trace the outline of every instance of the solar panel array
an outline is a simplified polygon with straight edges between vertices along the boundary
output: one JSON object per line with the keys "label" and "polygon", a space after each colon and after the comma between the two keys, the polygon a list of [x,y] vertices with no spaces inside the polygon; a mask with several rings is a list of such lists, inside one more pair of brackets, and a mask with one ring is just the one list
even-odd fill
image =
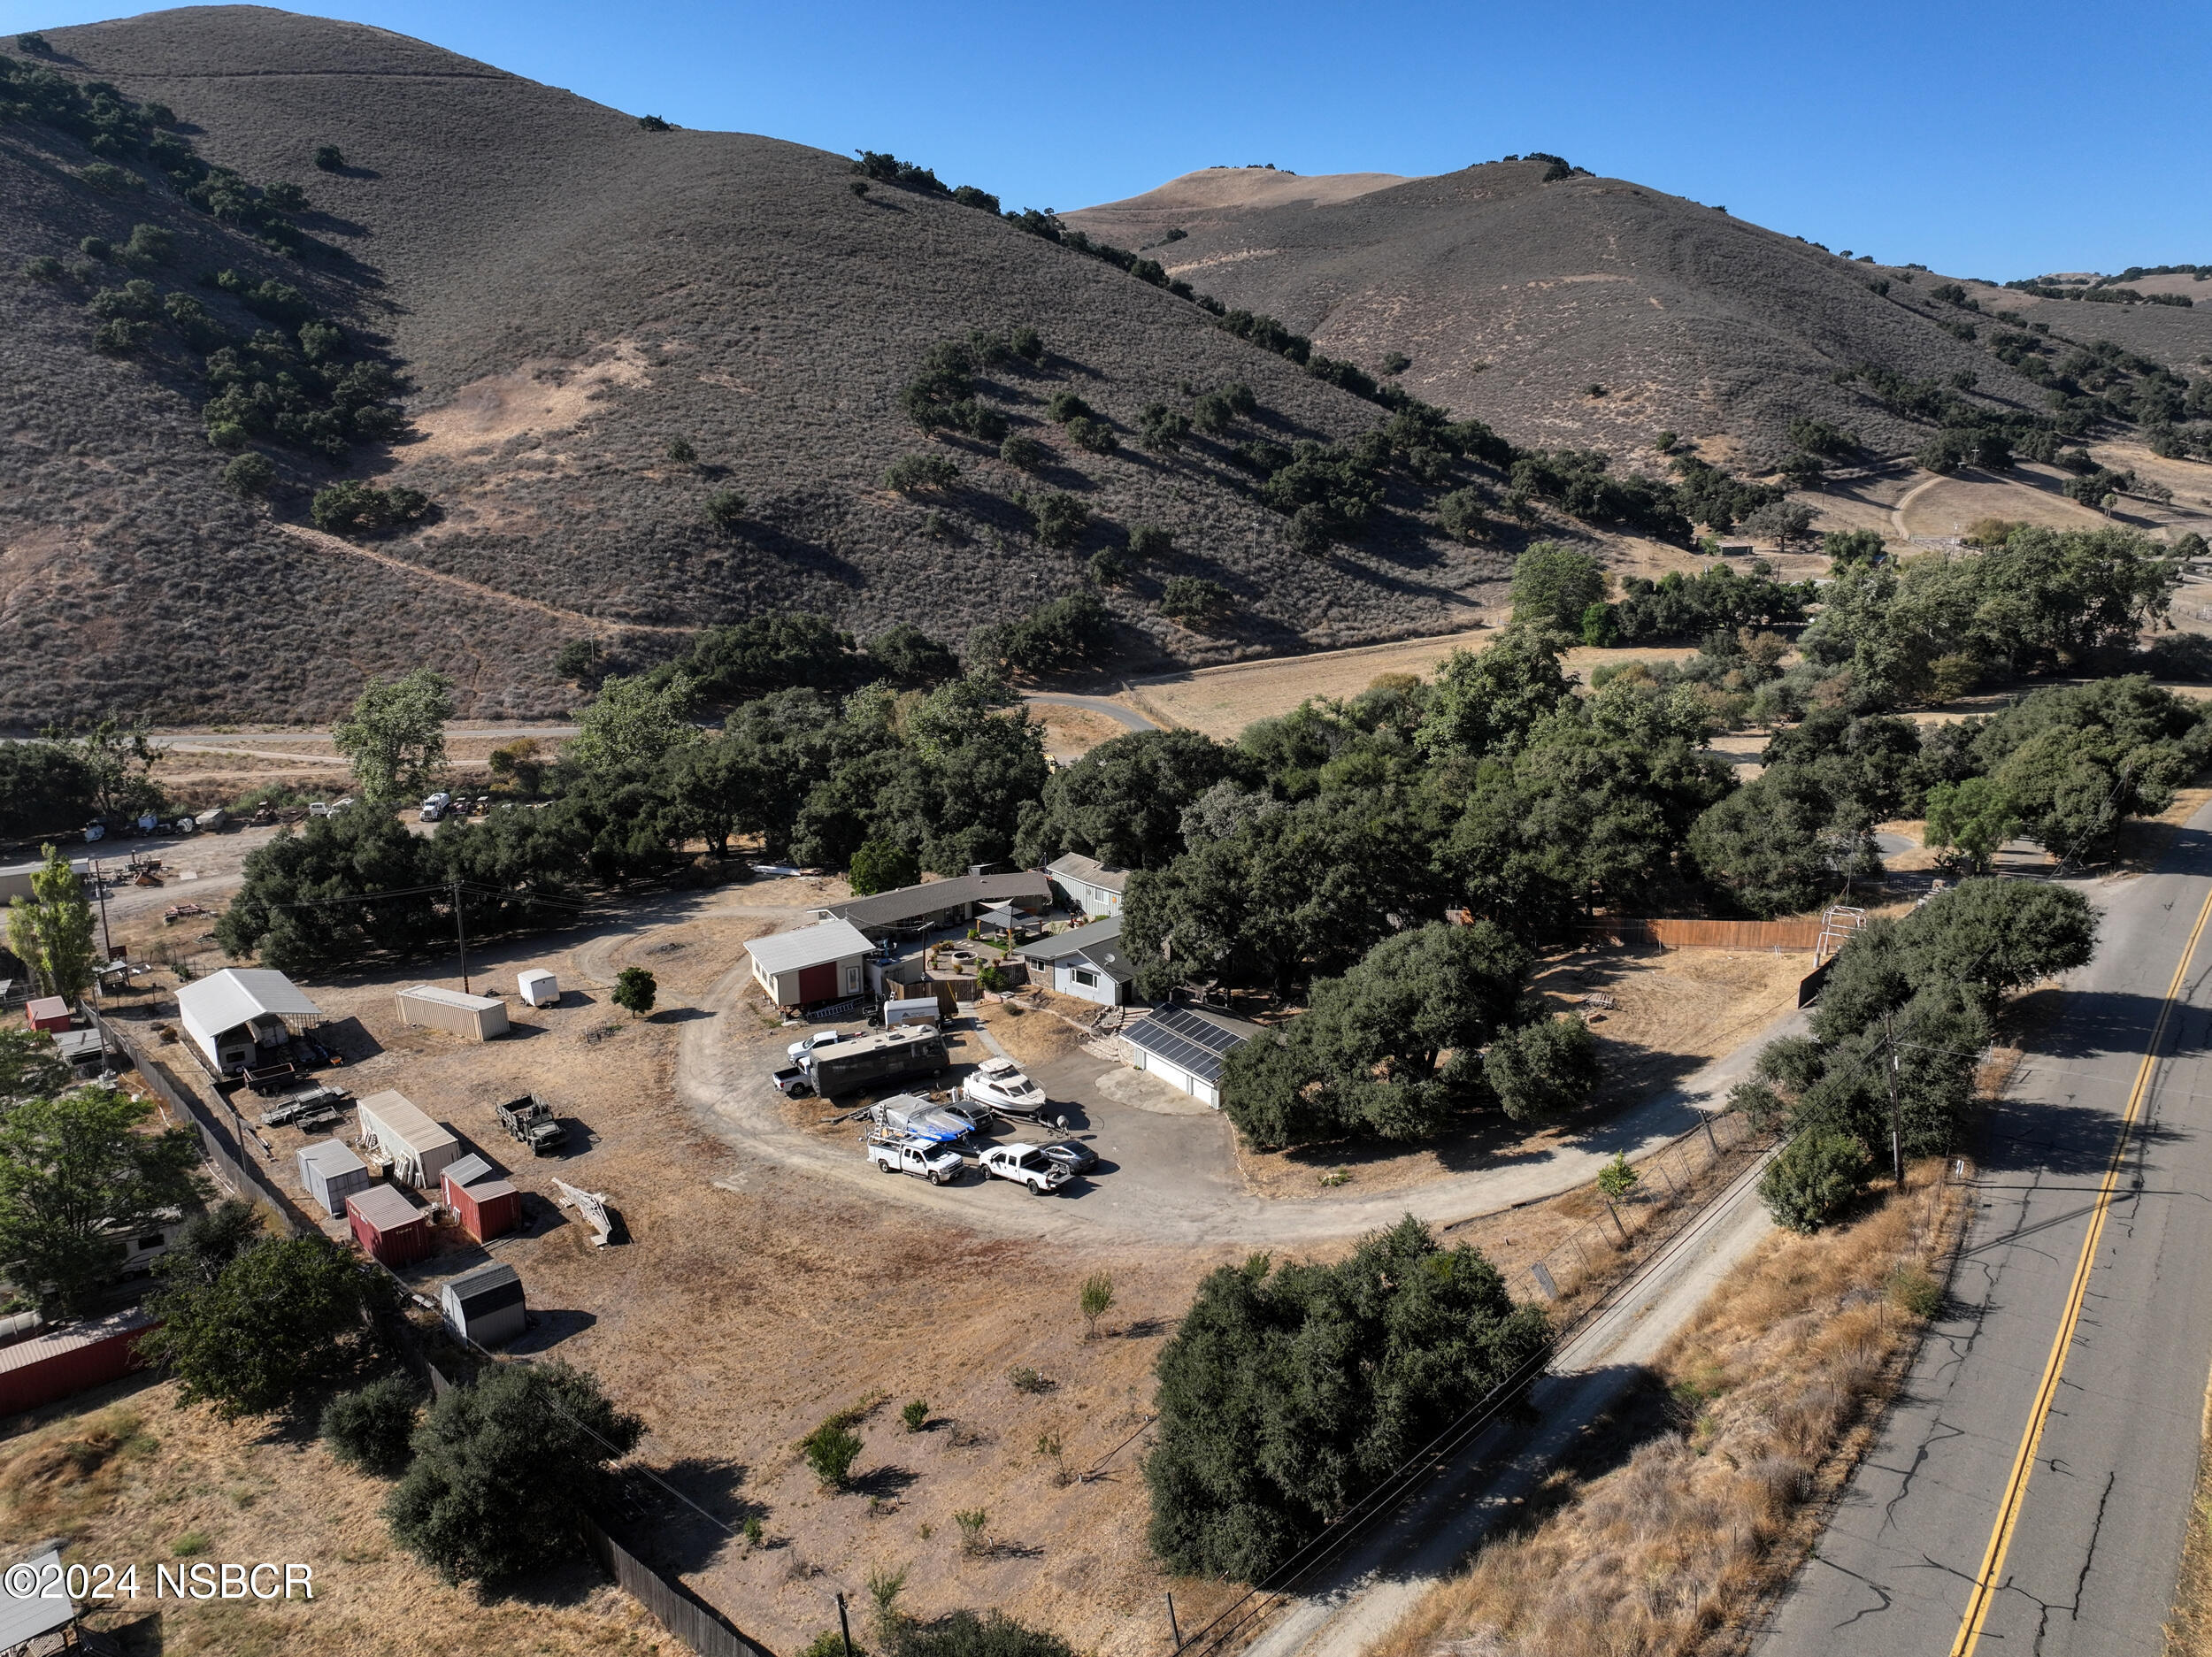
{"label": "solar panel array", "polygon": [[1161,1008],[1125,1032],[1126,1039],[1138,1047],[1162,1058],[1208,1084],[1219,1083],[1223,1056],[1247,1039],[1182,1007]]}

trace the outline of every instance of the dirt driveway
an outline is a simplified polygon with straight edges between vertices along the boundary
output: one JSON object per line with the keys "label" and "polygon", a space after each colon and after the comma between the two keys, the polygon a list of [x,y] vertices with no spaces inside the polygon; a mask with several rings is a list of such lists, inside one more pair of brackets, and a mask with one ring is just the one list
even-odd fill
{"label": "dirt driveway", "polygon": [[[1473,1146],[1469,1167],[1411,1188],[1370,1195],[1354,1189],[1269,1199],[1253,1193],[1239,1174],[1229,1123],[1154,1079],[1079,1046],[1035,1065],[1033,1073],[1049,1096],[1068,1105],[1071,1132],[1101,1156],[1101,1166],[1057,1199],[1037,1201],[1011,1185],[970,1175],[947,1188],[881,1174],[860,1154],[858,1127],[830,1121],[855,1101],[786,1101],[769,1079],[792,1035],[765,1008],[741,964],[725,973],[703,1001],[708,1015],[684,1026],[677,1054],[674,1085],[702,1128],[726,1140],[741,1157],[764,1157],[813,1178],[869,1188],[876,1197],[984,1231],[1076,1239],[1110,1235],[1164,1245],[1274,1245],[1313,1242],[1362,1233],[1410,1214],[1440,1225],[1494,1213],[1586,1185],[1617,1152],[1636,1159],[1696,1124],[1701,1103],[1712,1109],[1786,1020],[1672,1087],[1573,1136],[1539,1136]],[[947,1027],[953,1039],[951,1083],[998,1048],[965,1014]],[[773,882],[749,887],[755,916],[767,913]],[[1036,1135],[1017,1124],[996,1135],[997,1143]]]}

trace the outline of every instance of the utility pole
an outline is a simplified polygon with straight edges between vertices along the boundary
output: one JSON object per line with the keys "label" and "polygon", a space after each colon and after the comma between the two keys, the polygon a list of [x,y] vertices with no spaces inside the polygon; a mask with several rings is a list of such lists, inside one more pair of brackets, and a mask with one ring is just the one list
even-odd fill
{"label": "utility pole", "polygon": [[460,975],[464,981],[464,994],[469,993],[469,977],[466,965],[465,926],[462,908],[461,881],[457,874],[453,880],[453,909],[457,930],[457,943],[459,953]]}
{"label": "utility pole", "polygon": [[1897,1188],[1902,1189],[1901,1156],[1901,1119],[1898,1092],[1897,1056],[1892,1025],[1892,1015],[1885,1011],[1884,1023],[1887,1077],[1891,1108],[1893,1177]]}
{"label": "utility pole", "polygon": [[845,1595],[840,1591],[835,1596],[840,1619],[840,1629],[844,1657],[854,1657],[852,1643],[850,1638]]}
{"label": "utility pole", "polygon": [[115,957],[110,932],[104,876],[100,867],[100,860],[96,857],[91,860],[96,889],[98,894],[101,912],[103,940],[108,959],[111,961]]}
{"label": "utility pole", "polygon": [[1166,1593],[1166,1601],[1175,1652],[1179,1654],[1183,1644],[1171,1592]]}

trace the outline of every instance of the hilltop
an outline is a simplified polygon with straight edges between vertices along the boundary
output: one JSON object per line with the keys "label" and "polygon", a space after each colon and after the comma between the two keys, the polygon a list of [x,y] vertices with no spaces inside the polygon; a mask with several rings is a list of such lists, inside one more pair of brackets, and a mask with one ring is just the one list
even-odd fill
{"label": "hilltop", "polygon": [[[1087,558],[1148,525],[1174,541],[1109,595],[1125,656],[1201,659],[1463,626],[1464,593],[1505,564],[1398,514],[1325,559],[1293,551],[1287,525],[1226,459],[1236,439],[1339,441],[1375,426],[1376,408],[1225,332],[1187,302],[942,195],[880,184],[858,195],[849,159],[758,135],[670,130],[384,30],[228,5],[49,32],[47,55],[0,54],[168,118],[107,141],[24,119],[0,122],[0,357],[18,397],[0,484],[9,513],[0,610],[18,646],[0,666],[0,725],[113,709],[179,717],[247,714],[312,719],[345,706],[369,672],[431,664],[459,680],[466,713],[491,717],[565,709],[578,694],[552,665],[563,644],[590,638],[639,664],[677,648],[685,630],[777,610],[815,610],[860,634],[905,621],[957,645],[972,625],[1013,619],[1079,586]],[[398,430],[250,444],[279,468],[265,502],[225,491],[226,454],[210,446],[203,346],[277,324],[280,358],[304,315],[342,330],[340,355],[395,376]],[[1026,475],[987,443],[918,431],[900,400],[932,348],[967,332],[1040,329],[1043,353],[983,368],[977,394],[1046,449]],[[306,525],[309,495],[342,476],[421,491],[429,510],[395,533],[350,545]],[[1252,393],[1237,432],[1154,454],[1135,441],[1142,410],[1233,384]],[[1179,574],[1217,581],[1234,612],[1204,633],[1158,613],[1163,583]],[[234,199],[191,203],[170,189],[134,146],[235,172]],[[1016,492],[1070,494],[1092,517],[1073,545],[1043,546]],[[155,290],[119,355],[98,349],[101,295],[135,276]],[[1043,404],[1072,390],[1120,441],[1110,455],[1076,448]],[[961,467],[953,487],[902,495],[883,486],[887,466],[918,451]],[[138,223],[170,233],[164,260],[81,257],[87,235],[120,249]],[[202,307],[189,328],[164,320],[176,295]]]}
{"label": "hilltop", "polygon": [[[1376,372],[1395,355],[1411,359],[1397,381],[1415,395],[1492,424],[1516,443],[1638,452],[1663,429],[1757,472],[1789,456],[1791,421],[1809,416],[1855,433],[1874,453],[1906,455],[1927,441],[1927,428],[1838,374],[1869,364],[1905,380],[1947,386],[1970,373],[1975,397],[1993,412],[2042,413],[2045,391],[1956,329],[1958,311],[1936,295],[1945,276],[1850,257],[1631,180],[1598,177],[1540,155],[1402,181],[1368,173],[1302,179],[1256,169],[1202,169],[1141,196],[1063,215],[1070,226],[1129,246],[1148,245],[1170,272],[1232,304],[1272,313],[1327,350]],[[2053,303],[1974,284],[1988,312],[2028,316],[2085,341],[2106,337],[2174,368],[2212,349],[2212,310]],[[2187,276],[2141,285],[2188,288]]]}

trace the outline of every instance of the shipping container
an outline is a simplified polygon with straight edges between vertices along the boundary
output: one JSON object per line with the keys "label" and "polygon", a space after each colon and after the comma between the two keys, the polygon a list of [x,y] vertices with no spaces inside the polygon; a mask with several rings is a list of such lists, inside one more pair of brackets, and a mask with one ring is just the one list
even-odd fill
{"label": "shipping container", "polygon": [[444,1286],[440,1298],[444,1322],[460,1338],[487,1347],[509,1340],[524,1331],[527,1319],[526,1298],[518,1275],[512,1266],[497,1262],[457,1277]]}
{"label": "shipping container", "polygon": [[427,1189],[435,1187],[443,1170],[463,1155],[458,1139],[396,1090],[386,1090],[359,1101],[357,1142],[375,1149],[392,1162],[394,1178]]}
{"label": "shipping container", "polygon": [[406,1194],[390,1185],[376,1185],[345,1199],[345,1208],[354,1239],[366,1253],[387,1266],[396,1267],[422,1259],[429,1254],[431,1246],[429,1210],[418,1207]]}
{"label": "shipping container", "polygon": [[508,1032],[509,1025],[505,1003],[498,998],[471,995],[428,985],[419,985],[397,992],[398,1016],[402,1024],[428,1026],[480,1042]]}
{"label": "shipping container", "polygon": [[143,1366],[135,1350],[141,1339],[157,1324],[144,1310],[135,1308],[101,1318],[58,1328],[0,1350],[0,1415],[12,1414],[64,1399],[119,1378]]}
{"label": "shipping container", "polygon": [[334,1139],[301,1147],[297,1154],[298,1171],[302,1185],[314,1202],[334,1218],[345,1214],[345,1198],[367,1188],[372,1182],[366,1166],[353,1151]]}
{"label": "shipping container", "polygon": [[521,1193],[481,1156],[472,1155],[448,1168],[442,1180],[443,1200],[455,1215],[462,1231],[479,1243],[518,1229],[521,1217]]}

